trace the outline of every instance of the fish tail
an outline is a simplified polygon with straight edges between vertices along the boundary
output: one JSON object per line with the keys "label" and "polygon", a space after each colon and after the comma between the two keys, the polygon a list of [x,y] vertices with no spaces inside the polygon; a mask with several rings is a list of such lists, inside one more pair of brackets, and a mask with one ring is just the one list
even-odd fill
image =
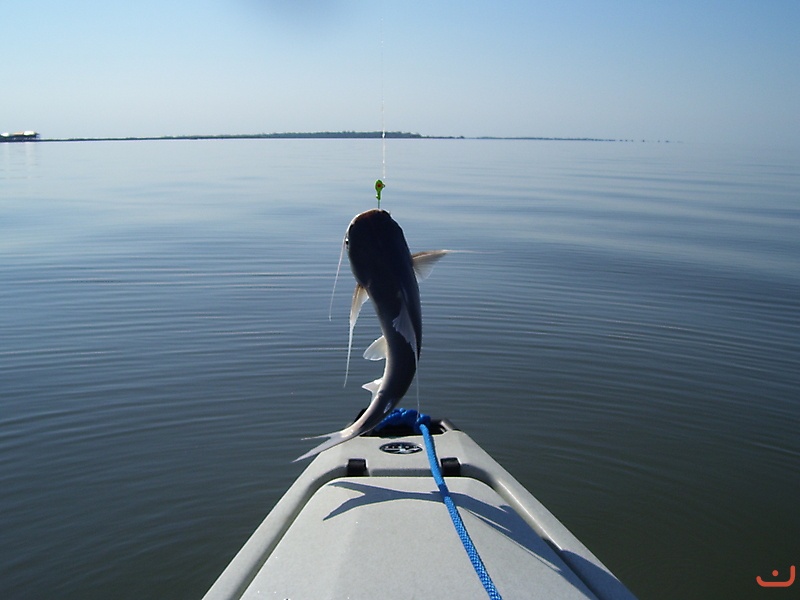
{"label": "fish tail", "polygon": [[312,457],[326,450],[357,436],[357,432],[349,428],[341,431],[305,439],[317,439],[325,438],[327,439],[292,462],[297,462]]}

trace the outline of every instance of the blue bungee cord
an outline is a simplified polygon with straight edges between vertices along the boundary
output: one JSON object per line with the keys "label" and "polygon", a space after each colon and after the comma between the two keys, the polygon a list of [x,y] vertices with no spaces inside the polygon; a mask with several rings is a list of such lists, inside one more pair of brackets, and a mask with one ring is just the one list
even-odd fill
{"label": "blue bungee cord", "polygon": [[416,433],[420,433],[423,437],[427,455],[433,478],[436,483],[443,501],[447,508],[454,526],[473,567],[490,599],[495,600],[502,600],[476,548],[473,543],[457,509],[442,475],[433,440],[429,427],[431,421],[430,417],[414,410],[402,409],[395,409],[376,427],[376,431],[386,426],[407,425],[413,428]]}

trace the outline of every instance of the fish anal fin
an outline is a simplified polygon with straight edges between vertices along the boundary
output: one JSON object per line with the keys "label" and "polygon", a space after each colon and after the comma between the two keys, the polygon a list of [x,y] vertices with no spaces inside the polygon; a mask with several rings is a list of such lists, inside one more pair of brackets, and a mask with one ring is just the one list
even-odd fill
{"label": "fish anal fin", "polygon": [[363,355],[365,359],[374,361],[386,359],[388,352],[388,345],[384,336],[381,336],[372,343],[365,351]]}

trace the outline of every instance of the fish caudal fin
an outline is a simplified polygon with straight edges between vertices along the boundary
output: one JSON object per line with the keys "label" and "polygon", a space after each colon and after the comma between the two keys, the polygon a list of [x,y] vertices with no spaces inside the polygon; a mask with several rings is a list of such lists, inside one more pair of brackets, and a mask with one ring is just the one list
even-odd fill
{"label": "fish caudal fin", "polygon": [[332,433],[305,439],[314,439],[327,438],[327,439],[309,451],[294,460],[293,462],[297,462],[314,456],[324,451],[355,437],[356,432],[348,428],[347,429]]}

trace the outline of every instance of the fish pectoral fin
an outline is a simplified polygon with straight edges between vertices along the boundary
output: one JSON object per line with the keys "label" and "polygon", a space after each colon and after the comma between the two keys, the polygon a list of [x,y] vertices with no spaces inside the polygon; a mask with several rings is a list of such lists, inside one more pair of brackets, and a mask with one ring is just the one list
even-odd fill
{"label": "fish pectoral fin", "polygon": [[393,325],[396,331],[401,334],[406,341],[411,345],[416,357],[418,354],[418,345],[416,337],[416,334],[410,314],[405,303],[402,303],[399,314],[392,322]]}
{"label": "fish pectoral fin", "polygon": [[377,379],[373,381],[362,385],[362,388],[372,393],[372,401],[376,396],[382,382],[382,377],[381,379]]}
{"label": "fish pectoral fin", "polygon": [[413,254],[412,257],[413,268],[418,282],[425,280],[430,274],[436,263],[446,254],[450,252],[449,250],[437,250],[433,251],[425,251]]}
{"label": "fish pectoral fin", "polygon": [[353,295],[351,306],[349,325],[349,333],[347,357],[345,380],[344,385],[346,386],[349,370],[349,365],[351,353],[354,327],[359,315],[361,309],[363,305],[369,297],[366,288],[357,283]]}
{"label": "fish pectoral fin", "polygon": [[365,359],[374,361],[386,359],[388,352],[388,347],[387,342],[384,336],[381,336],[372,343],[365,351],[363,355]]}

